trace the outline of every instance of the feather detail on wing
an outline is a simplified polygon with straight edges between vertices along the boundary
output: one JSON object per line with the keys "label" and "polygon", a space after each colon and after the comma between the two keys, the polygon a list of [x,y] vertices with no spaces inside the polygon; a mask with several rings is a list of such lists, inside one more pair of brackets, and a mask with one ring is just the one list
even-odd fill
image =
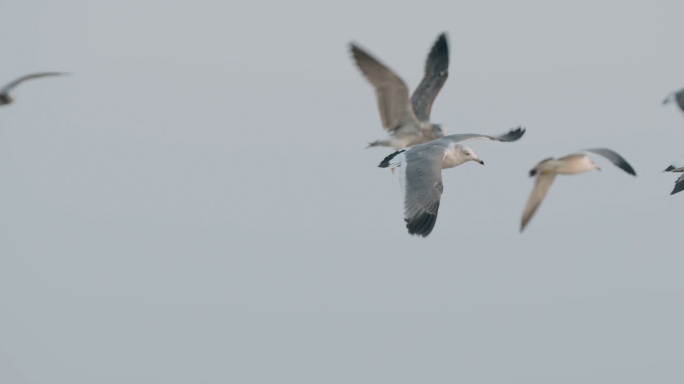
{"label": "feather detail on wing", "polygon": [[400,183],[404,192],[404,213],[407,230],[410,234],[425,237],[431,233],[435,225],[443,188],[441,172],[443,160],[447,150],[441,146],[431,146],[427,147],[413,148],[404,153],[404,161],[399,170]]}
{"label": "feather detail on wing", "polygon": [[683,174],[676,180],[674,189],[672,190],[671,195],[675,194],[684,190],[684,174]]}
{"label": "feather detail on wing", "polygon": [[424,77],[419,85],[414,92],[411,98],[413,109],[419,121],[425,122],[429,121],[432,106],[438,94],[445,83],[448,77],[449,55],[448,46],[445,33],[441,33],[431,50],[426,61]]}
{"label": "feather detail on wing", "polygon": [[631,165],[619,154],[609,149],[605,148],[595,148],[586,150],[584,151],[596,154],[604,157],[610,161],[615,165],[629,174],[636,176],[635,172]]}
{"label": "feather detail on wing", "polygon": [[448,141],[454,143],[458,143],[471,140],[483,139],[487,139],[495,141],[506,142],[511,142],[519,140],[523,136],[527,129],[521,127],[517,127],[502,135],[498,136],[493,136],[478,134],[456,134],[447,136],[438,140],[443,140]]}
{"label": "feather detail on wing", "polygon": [[353,44],[352,43],[351,50],[354,58],[358,66],[367,80],[371,83],[375,90],[378,107],[384,129],[390,131],[407,124],[415,126],[416,131],[420,130],[420,125],[414,113],[410,102],[408,89],[404,82],[396,74],[365,51]]}

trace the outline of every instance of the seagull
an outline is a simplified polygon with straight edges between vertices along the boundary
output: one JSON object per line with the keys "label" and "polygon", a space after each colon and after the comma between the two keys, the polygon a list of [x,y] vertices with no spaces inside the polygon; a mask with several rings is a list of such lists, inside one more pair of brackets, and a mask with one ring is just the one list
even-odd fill
{"label": "seagull", "polygon": [[435,226],[441,196],[443,189],[441,170],[454,167],[469,161],[474,161],[483,165],[483,160],[479,159],[471,149],[458,143],[470,140],[483,139],[505,142],[511,142],[520,139],[526,130],[519,127],[503,135],[495,137],[481,134],[454,134],[429,142],[415,145],[395,152],[388,156],[378,165],[382,168],[398,167],[400,187],[404,195],[404,217],[409,234],[425,237],[429,235]]}
{"label": "seagull", "polygon": [[363,74],[375,89],[376,96],[383,127],[389,134],[387,138],[370,143],[367,147],[382,146],[389,146],[397,150],[413,145],[423,143],[444,137],[449,128],[429,122],[432,104],[446,81],[448,76],[449,55],[446,34],[442,33],[434,44],[427,58],[424,77],[410,99],[408,88],[399,76],[361,48],[351,43],[351,49],[352,55]]}
{"label": "seagull", "polygon": [[663,102],[663,105],[667,104],[672,101],[676,101],[679,107],[683,112],[684,110],[684,89],[674,92],[668,95]]}
{"label": "seagull", "polygon": [[[675,182],[675,186],[671,193],[671,195],[675,194],[684,190],[684,174],[682,174]],[[684,172],[684,167],[679,167],[677,168],[671,165],[666,169],[665,168],[664,172],[668,172],[679,173]]]}
{"label": "seagull", "polygon": [[[572,154],[558,159],[550,158],[545,159],[536,165],[530,172],[530,176],[537,176],[534,188],[525,206],[522,218],[521,227],[520,231],[522,232],[535,212],[547,193],[557,174],[565,174],[569,175],[582,173],[593,169],[602,170],[591,159],[581,152],[580,154]],[[604,148],[587,149],[585,152],[601,155],[609,160],[618,167],[631,175],[636,176],[635,171],[627,161],[614,151]]]}
{"label": "seagull", "polygon": [[0,90],[0,106],[9,104],[13,102],[15,98],[11,91],[21,83],[27,80],[37,78],[49,76],[56,76],[67,75],[67,73],[55,72],[46,72],[42,73],[38,73],[26,75],[17,79],[12,82],[8,84]]}

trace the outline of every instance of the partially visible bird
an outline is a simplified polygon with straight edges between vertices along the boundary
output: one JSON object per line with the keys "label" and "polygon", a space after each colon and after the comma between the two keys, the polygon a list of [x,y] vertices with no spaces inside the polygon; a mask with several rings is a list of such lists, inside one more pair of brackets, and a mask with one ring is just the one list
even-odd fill
{"label": "partially visible bird", "polygon": [[14,94],[10,92],[20,84],[25,81],[31,79],[50,76],[55,76],[68,75],[68,73],[56,72],[45,72],[43,73],[38,73],[26,75],[17,79],[10,83],[4,86],[0,91],[0,106],[5,105],[12,103],[15,99]]}
{"label": "partially visible bird", "polygon": [[684,111],[684,89],[674,92],[668,95],[663,102],[663,105],[667,104],[672,101],[676,101],[677,104],[682,111]]}
{"label": "partially visible bird", "polygon": [[[557,174],[565,174],[569,175],[582,173],[593,169],[602,170],[591,159],[581,152],[580,154],[572,154],[558,159],[550,158],[545,159],[536,165],[530,172],[530,176],[537,176],[534,188],[525,206],[522,218],[520,231],[522,232],[534,214],[547,193]],[[636,177],[635,171],[625,159],[614,151],[604,148],[598,148],[585,150],[587,152],[601,155],[626,172]]]}
{"label": "partially visible bird", "polygon": [[[671,195],[675,194],[684,190],[684,174],[682,174],[675,182],[675,186],[671,193]],[[684,167],[678,167],[678,168],[671,165],[669,167],[664,170],[664,172],[667,172],[680,173],[684,172]]]}
{"label": "partially visible bird", "polygon": [[382,168],[398,167],[400,186],[404,196],[404,217],[409,234],[425,237],[431,233],[435,225],[443,187],[441,170],[454,167],[469,161],[474,161],[484,165],[483,161],[477,157],[471,149],[458,143],[470,140],[483,139],[505,142],[511,142],[519,139],[525,134],[525,129],[519,127],[503,135],[494,137],[480,134],[459,134],[451,135],[429,142],[412,146],[395,152],[388,156],[378,165]]}
{"label": "partially visible bird", "polygon": [[381,146],[390,146],[397,150],[413,145],[423,143],[444,137],[448,129],[440,124],[430,123],[430,114],[433,102],[446,81],[448,76],[449,54],[446,34],[442,33],[433,46],[427,58],[424,77],[409,100],[409,89],[399,76],[358,46],[351,44],[351,51],[356,62],[363,74],[375,89],[377,101],[383,127],[389,134],[387,138],[370,143],[368,147]]}

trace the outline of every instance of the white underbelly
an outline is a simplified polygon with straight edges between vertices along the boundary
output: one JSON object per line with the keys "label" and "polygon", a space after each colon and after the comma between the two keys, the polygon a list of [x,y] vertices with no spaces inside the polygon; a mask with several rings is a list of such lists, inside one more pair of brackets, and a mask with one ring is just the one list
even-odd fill
{"label": "white underbelly", "polygon": [[590,160],[586,156],[584,158],[572,161],[560,161],[556,162],[554,172],[561,174],[577,174],[585,172],[590,170],[594,168],[594,167]]}

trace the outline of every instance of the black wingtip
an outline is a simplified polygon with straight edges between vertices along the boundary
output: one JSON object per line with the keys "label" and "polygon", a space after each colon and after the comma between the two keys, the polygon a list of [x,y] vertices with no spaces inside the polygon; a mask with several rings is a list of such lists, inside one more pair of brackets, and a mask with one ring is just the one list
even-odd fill
{"label": "black wingtip", "polygon": [[436,219],[437,215],[424,212],[424,213],[416,217],[411,220],[405,219],[406,223],[406,227],[408,230],[409,234],[423,237],[427,237],[432,231],[436,223]]}
{"label": "black wingtip", "polygon": [[435,45],[435,47],[437,47],[441,50],[448,50],[447,33],[446,31],[440,34],[437,39]]}
{"label": "black wingtip", "polygon": [[358,47],[355,42],[350,42],[349,45],[349,50],[352,55],[353,56],[355,57],[358,51],[364,52],[363,51],[363,50]]}
{"label": "black wingtip", "polygon": [[634,169],[633,168],[625,159],[618,155],[620,160],[618,164],[616,164],[616,165],[627,173],[631,175],[636,177],[637,175]]}
{"label": "black wingtip", "polygon": [[385,168],[389,167],[390,163],[391,160],[399,154],[403,152],[405,152],[405,150],[399,150],[401,151],[397,151],[387,156],[387,157],[377,166],[381,168]]}
{"label": "black wingtip", "polygon": [[537,174],[537,170],[535,169],[533,169],[529,171],[529,176],[532,177],[536,175]]}
{"label": "black wingtip", "polygon": [[374,60],[377,61],[373,56],[354,42],[350,42],[349,45],[350,52],[352,56],[352,57],[357,63],[361,60],[365,60],[369,58]]}
{"label": "black wingtip", "polygon": [[618,167],[627,173],[636,177],[636,173],[632,166],[628,163],[626,159],[616,152],[607,148],[593,148],[591,149],[585,149],[584,151],[600,155],[611,161],[614,165]]}
{"label": "black wingtip", "polygon": [[684,190],[684,181],[677,183],[672,191],[670,195],[673,195],[680,192]]}
{"label": "black wingtip", "polygon": [[519,126],[518,127],[510,130],[509,132],[502,136],[498,137],[498,140],[505,142],[517,141],[518,140],[525,134],[526,130],[526,128]]}
{"label": "black wingtip", "polygon": [[448,65],[448,59],[449,53],[447,37],[446,32],[442,32],[438,37],[430,51],[429,56],[430,60],[434,61],[439,60],[446,60],[444,63]]}
{"label": "black wingtip", "polygon": [[629,174],[630,174],[636,177],[637,175],[634,169],[629,164],[625,162],[624,166],[626,167],[622,168]]}
{"label": "black wingtip", "polygon": [[663,172],[668,172],[673,170],[676,169],[673,165],[671,165],[667,167]]}

